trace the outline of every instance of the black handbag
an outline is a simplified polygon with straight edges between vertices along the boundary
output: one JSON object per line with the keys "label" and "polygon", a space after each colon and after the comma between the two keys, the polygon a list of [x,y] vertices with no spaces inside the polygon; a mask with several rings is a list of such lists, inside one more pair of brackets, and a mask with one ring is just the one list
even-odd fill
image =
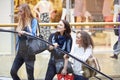
{"label": "black handbag", "polygon": [[[59,74],[60,74],[64,66],[64,59],[57,59],[59,60],[55,60],[56,73]],[[73,73],[72,64],[69,60],[68,62],[67,69],[67,73]]]}
{"label": "black handbag", "polygon": [[[34,37],[30,38],[32,37],[28,38],[28,53],[32,55],[35,55],[44,51],[47,50],[48,46],[47,45],[43,40],[43,37],[44,36],[40,35],[40,28],[38,23],[39,36],[38,37],[39,39],[35,38],[36,37],[32,38]],[[42,39],[41,41],[40,39],[41,39]]]}

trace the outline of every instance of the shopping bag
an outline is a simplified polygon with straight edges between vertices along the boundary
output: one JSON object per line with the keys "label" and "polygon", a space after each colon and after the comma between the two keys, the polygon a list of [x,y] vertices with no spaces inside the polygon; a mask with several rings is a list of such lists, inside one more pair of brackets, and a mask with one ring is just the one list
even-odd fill
{"label": "shopping bag", "polygon": [[74,76],[71,74],[61,75],[63,74],[57,74],[57,79],[60,80],[74,80]]}

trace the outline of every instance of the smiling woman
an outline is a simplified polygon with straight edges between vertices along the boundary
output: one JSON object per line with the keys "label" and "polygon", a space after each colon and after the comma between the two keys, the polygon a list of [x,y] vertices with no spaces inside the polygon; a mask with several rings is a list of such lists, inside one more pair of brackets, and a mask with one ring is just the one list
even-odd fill
{"label": "smiling woman", "polygon": [[57,32],[54,33],[50,35],[49,39],[49,43],[50,42],[55,46],[53,47],[54,46],[49,46],[49,50],[51,53],[50,60],[49,61],[47,70],[45,80],[53,80],[54,77],[57,73],[56,69],[55,64],[58,60],[63,60],[65,63],[63,69],[59,72],[62,74],[67,74],[67,68],[65,68],[66,66],[66,61],[64,61],[64,58],[63,58],[65,54],[63,53],[59,50],[56,48],[59,48],[69,53],[71,50],[72,43],[71,32],[70,24],[66,21],[65,20],[61,20],[59,23],[59,25],[57,27]]}

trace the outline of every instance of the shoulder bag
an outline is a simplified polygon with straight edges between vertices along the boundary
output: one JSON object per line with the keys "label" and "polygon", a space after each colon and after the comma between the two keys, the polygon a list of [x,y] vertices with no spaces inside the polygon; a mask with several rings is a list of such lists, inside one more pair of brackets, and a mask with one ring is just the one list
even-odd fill
{"label": "shoulder bag", "polygon": [[[40,34],[40,28],[38,23],[38,31],[39,31],[39,36],[36,37],[40,38],[40,39],[38,39],[34,37],[34,38],[30,38],[28,39],[28,53],[32,55],[36,55],[36,54],[40,53],[48,49],[47,48],[48,48],[47,44],[43,41],[43,36]],[[42,39],[41,41],[40,39]]]}

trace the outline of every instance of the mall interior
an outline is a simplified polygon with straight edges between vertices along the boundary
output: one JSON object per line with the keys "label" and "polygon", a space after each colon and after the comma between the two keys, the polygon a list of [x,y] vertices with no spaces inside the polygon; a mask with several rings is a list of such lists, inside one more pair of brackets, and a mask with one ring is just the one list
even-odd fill
{"label": "mall interior", "polygon": [[[119,69],[120,63],[120,56],[118,56],[118,59],[113,59],[109,57],[112,55],[113,55],[113,47],[118,38],[119,37],[114,34],[114,25],[94,25],[95,22],[114,22],[114,14],[115,6],[114,8],[115,3],[114,0],[80,0],[82,6],[77,5],[77,2],[75,6],[75,2],[79,0],[0,0],[0,25],[0,29],[15,30],[16,28],[16,23],[18,23],[18,17],[17,19],[18,9],[19,5],[26,3],[29,5],[34,16],[35,17],[38,19],[39,23],[41,23],[37,14],[35,13],[34,8],[39,2],[40,1],[49,1],[52,6],[52,9],[57,12],[54,13],[56,14],[51,17],[50,18],[50,22],[48,23],[58,23],[62,18],[64,14],[65,16],[64,20],[65,19],[69,21],[72,24],[71,29],[74,31],[80,30],[84,30],[88,32],[91,36],[94,42],[95,47],[93,51],[94,54],[93,54],[98,60],[101,68],[101,72],[107,75],[115,80],[120,80],[120,67]],[[10,70],[14,59],[16,54],[15,45],[16,47],[16,35],[17,34],[0,32],[0,76],[0,80],[12,80],[10,73]],[[36,56],[35,69],[34,76],[35,74],[35,80],[44,80],[46,71],[47,68],[50,55],[50,54],[47,50]],[[21,79],[26,80],[27,80],[27,76],[25,68],[25,65],[23,65],[20,69],[18,73]],[[77,16],[75,12],[75,8],[80,9],[85,9],[84,14],[81,16]],[[94,24],[93,25],[79,26],[75,26],[74,23],[89,23],[89,22],[93,23]],[[97,76],[103,80],[109,80],[104,76],[98,73]],[[50,25],[51,28],[50,29],[51,32],[55,30],[56,28],[56,26],[52,26]],[[96,78],[92,78],[89,80],[97,80]],[[64,11],[65,8],[67,13],[63,13]],[[54,80],[58,80],[56,76]],[[76,33],[72,32],[73,35]],[[83,2],[86,1],[85,3]]]}

